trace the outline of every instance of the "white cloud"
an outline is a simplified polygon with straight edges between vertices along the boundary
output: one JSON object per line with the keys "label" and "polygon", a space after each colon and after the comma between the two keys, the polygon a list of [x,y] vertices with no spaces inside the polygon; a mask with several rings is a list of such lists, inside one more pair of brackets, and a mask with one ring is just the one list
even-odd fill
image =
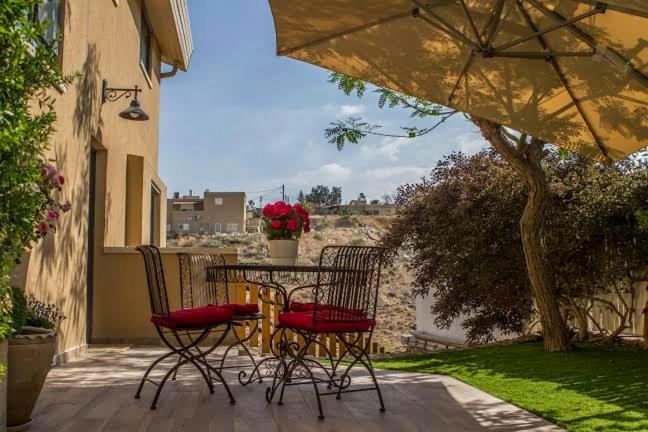
{"label": "white cloud", "polygon": [[363,157],[368,158],[382,157],[391,160],[398,160],[398,155],[403,147],[411,143],[412,139],[400,137],[398,138],[384,137],[378,146],[363,144],[361,150]]}
{"label": "white cloud", "polygon": [[352,169],[341,165],[336,163],[332,163],[330,164],[326,164],[319,167],[316,172],[316,175],[320,175],[328,178],[341,180],[349,177],[352,173]]}
{"label": "white cloud", "polygon": [[367,108],[361,104],[348,104],[340,105],[326,104],[321,107],[324,112],[328,115],[332,115],[338,118],[345,118],[351,116],[356,116],[365,112]]}
{"label": "white cloud", "polygon": [[412,179],[421,177],[427,174],[431,169],[417,166],[388,166],[379,168],[367,170],[365,174],[368,177],[372,179],[387,179],[395,177],[402,178],[406,181],[410,181]]}
{"label": "white cloud", "polygon": [[459,150],[464,153],[468,155],[472,155],[477,153],[488,146],[487,141],[478,133],[465,133],[456,137],[456,144]]}
{"label": "white cloud", "polygon": [[301,188],[309,188],[317,184],[332,185],[338,185],[346,181],[351,177],[353,172],[352,168],[336,163],[328,163],[314,169],[308,170],[301,170],[295,175],[287,179],[277,179],[277,181],[284,181],[289,185]]}
{"label": "white cloud", "polygon": [[343,105],[340,107],[339,114],[342,116],[350,116],[360,114],[364,112],[366,108],[362,105]]}

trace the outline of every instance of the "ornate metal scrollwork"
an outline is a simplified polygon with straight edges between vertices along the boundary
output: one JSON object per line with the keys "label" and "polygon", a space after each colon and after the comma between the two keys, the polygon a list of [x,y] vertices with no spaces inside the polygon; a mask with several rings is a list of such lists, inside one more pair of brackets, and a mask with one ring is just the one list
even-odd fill
{"label": "ornate metal scrollwork", "polygon": [[108,101],[115,101],[120,99],[125,96],[126,100],[132,96],[137,100],[138,93],[142,91],[136,84],[133,88],[126,88],[108,87],[108,81],[103,79],[102,86],[102,104]]}

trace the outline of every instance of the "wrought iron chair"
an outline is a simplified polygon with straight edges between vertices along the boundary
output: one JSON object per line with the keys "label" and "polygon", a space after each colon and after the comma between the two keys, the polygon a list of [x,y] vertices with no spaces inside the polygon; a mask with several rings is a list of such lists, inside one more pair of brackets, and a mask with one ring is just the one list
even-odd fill
{"label": "wrought iron chair", "polygon": [[[150,408],[156,410],[156,405],[161,392],[169,377],[175,374],[180,367],[189,364],[193,365],[201,374],[211,393],[214,393],[213,381],[221,381],[230,399],[231,405],[236,402],[220,371],[207,363],[206,357],[220,345],[229,332],[234,313],[230,310],[214,306],[205,306],[175,311],[170,311],[164,273],[160,251],[156,246],[140,246],[136,249],[142,254],[144,261],[152,315],[151,320],[161,340],[171,350],[155,360],[146,371],[135,394],[135,398],[139,399],[145,380],[157,386],[157,390]],[[151,371],[164,360],[175,355],[178,356],[178,361],[165,374],[159,384],[148,377]],[[200,344],[206,340],[209,335],[217,333],[215,340],[207,349],[201,349]]]}
{"label": "wrought iron chair", "polygon": [[[279,322],[281,326],[295,332],[303,338],[304,344],[300,346],[294,345],[291,349],[294,353],[291,360],[277,370],[272,386],[266,390],[266,397],[269,403],[280,387],[279,405],[283,404],[284,391],[286,386],[306,384],[312,384],[317,398],[320,419],[324,418],[320,397],[326,395],[336,395],[337,399],[342,398],[342,393],[373,390],[377,392],[381,412],[385,411],[382,395],[368,353],[375,324],[376,310],[381,269],[385,254],[385,249],[377,247],[353,246],[328,246],[323,249],[320,258],[320,271],[317,284],[313,293],[313,302],[294,305],[291,312],[279,314]],[[319,344],[318,337],[322,333],[334,333],[344,347],[331,368],[324,367],[319,361],[306,356],[312,345]],[[364,388],[351,388],[350,370],[358,364],[364,367],[372,378],[373,386]],[[345,356],[350,357],[350,362],[338,376],[337,370],[341,360]],[[327,384],[327,391],[321,393],[318,384]],[[324,372],[325,379],[315,375],[316,371]]]}
{"label": "wrought iron chair", "polygon": [[[188,309],[204,306],[218,306],[229,310],[233,313],[232,326],[244,328],[249,322],[250,326],[249,335],[241,337],[237,332],[233,332],[235,342],[229,346],[218,360],[219,364],[218,369],[221,373],[223,369],[249,367],[256,368],[256,362],[246,343],[258,332],[259,320],[264,317],[259,313],[259,304],[239,304],[230,302],[229,287],[226,281],[209,281],[207,277],[207,267],[213,265],[226,264],[225,258],[220,254],[198,253],[178,253],[182,307]],[[225,366],[227,356],[234,347],[239,347],[245,352],[251,363],[242,365]]]}

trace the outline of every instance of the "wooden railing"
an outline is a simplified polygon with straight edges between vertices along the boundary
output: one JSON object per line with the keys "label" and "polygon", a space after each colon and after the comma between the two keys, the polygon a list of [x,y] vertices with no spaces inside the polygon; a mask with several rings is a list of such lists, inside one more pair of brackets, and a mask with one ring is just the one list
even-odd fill
{"label": "wooden railing", "polygon": [[[270,303],[269,299],[264,299],[263,294],[257,285],[238,284],[234,287],[235,293],[235,297],[230,299],[240,304],[250,303],[259,305],[260,311],[264,318],[260,321],[257,332],[248,340],[248,346],[254,349],[261,354],[269,354],[272,335],[278,322],[278,316],[282,308]],[[337,339],[335,334],[319,334],[319,340],[320,344],[326,346],[334,357],[341,351],[341,344]],[[233,329],[241,339],[251,334],[249,333],[254,330],[254,323],[249,323],[243,326],[238,326]],[[325,352],[320,345],[314,344],[309,349],[309,354],[315,356],[321,357],[325,356]],[[384,353],[386,348],[373,341],[368,351],[371,354]],[[302,337],[287,330],[287,334],[289,339],[303,347],[304,341]],[[281,300],[274,297],[273,292],[273,300]]]}

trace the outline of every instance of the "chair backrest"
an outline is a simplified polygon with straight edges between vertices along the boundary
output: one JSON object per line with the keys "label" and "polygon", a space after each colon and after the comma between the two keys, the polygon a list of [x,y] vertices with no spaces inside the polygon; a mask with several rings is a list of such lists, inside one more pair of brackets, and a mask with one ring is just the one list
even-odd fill
{"label": "chair backrest", "polygon": [[151,309],[152,314],[156,315],[165,316],[169,316],[169,310],[168,299],[162,262],[160,251],[156,246],[150,245],[141,245],[136,248],[142,255],[144,259]]}
{"label": "chair backrest", "polygon": [[321,273],[320,281],[322,288],[317,291],[315,298],[316,310],[319,304],[327,305],[328,314],[315,313],[315,319],[331,321],[354,321],[370,319],[375,319],[382,264],[384,260],[386,249],[380,247],[364,246],[328,246],[322,249],[320,257],[320,267],[331,269]]}
{"label": "chair backrest", "polygon": [[216,305],[225,304],[229,303],[229,299],[228,284],[223,281],[207,281],[207,266],[212,265],[226,264],[225,258],[219,254],[197,253],[179,253],[178,256],[179,261],[181,300],[183,308],[192,308],[204,306],[209,304]]}

